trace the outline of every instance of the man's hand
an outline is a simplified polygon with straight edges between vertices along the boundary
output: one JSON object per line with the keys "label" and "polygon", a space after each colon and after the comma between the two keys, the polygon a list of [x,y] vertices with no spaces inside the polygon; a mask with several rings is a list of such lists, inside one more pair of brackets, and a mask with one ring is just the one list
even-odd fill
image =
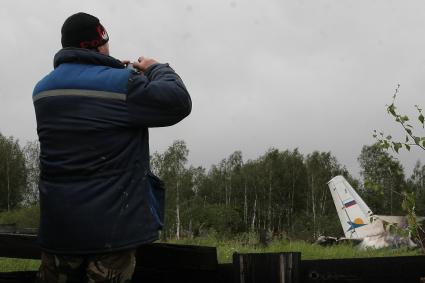
{"label": "man's hand", "polygon": [[138,62],[134,62],[133,64],[133,68],[134,67],[140,70],[140,71],[145,72],[151,65],[159,63],[157,61],[151,58],[139,57],[138,60]]}
{"label": "man's hand", "polygon": [[125,66],[127,66],[130,62],[130,60],[121,60],[121,63]]}

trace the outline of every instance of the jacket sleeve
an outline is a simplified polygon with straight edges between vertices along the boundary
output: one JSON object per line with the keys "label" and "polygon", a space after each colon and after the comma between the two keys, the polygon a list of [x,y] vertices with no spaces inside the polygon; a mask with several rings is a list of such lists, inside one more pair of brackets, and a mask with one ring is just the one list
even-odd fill
{"label": "jacket sleeve", "polygon": [[168,64],[155,64],[148,69],[144,74],[131,74],[129,81],[129,86],[127,98],[127,102],[130,119],[134,125],[141,127],[161,127],[173,125],[177,123],[190,114],[192,106],[191,98],[181,79]]}

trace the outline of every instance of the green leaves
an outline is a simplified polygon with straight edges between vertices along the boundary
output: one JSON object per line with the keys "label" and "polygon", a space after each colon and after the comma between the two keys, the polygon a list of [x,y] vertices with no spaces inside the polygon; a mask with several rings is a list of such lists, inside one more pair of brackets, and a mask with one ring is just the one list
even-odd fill
{"label": "green leaves", "polygon": [[[395,103],[400,85],[398,84],[394,94],[392,103],[387,107],[387,111],[402,128],[405,136],[404,142],[393,140],[391,135],[384,136],[382,132],[378,135],[375,129],[372,137],[376,139],[380,149],[385,149],[392,148],[397,154],[403,147],[410,152],[411,145],[416,145],[425,151],[425,136],[418,135],[412,123],[408,124],[406,122],[411,121],[407,115],[402,115],[397,113]],[[397,166],[384,165],[382,162],[375,163],[377,155],[382,154],[382,152],[377,151],[372,147],[368,148],[364,148],[359,159],[364,170],[362,173],[365,178],[365,188],[369,188],[376,189],[376,184],[382,184],[386,183],[391,186],[397,183],[394,179],[394,170]],[[407,213],[408,231],[413,239],[420,244],[423,251],[425,251],[424,244],[425,240],[420,236],[423,232],[422,228],[416,220],[415,207],[415,197],[413,193],[402,192],[398,192],[403,197],[402,204],[402,209]],[[420,107],[416,104],[415,107],[419,114],[417,120],[423,129],[425,126],[425,118]],[[400,230],[396,225],[389,228],[400,234]],[[390,191],[392,196],[393,189],[390,186]],[[389,172],[385,169],[382,172],[382,168],[388,168]],[[381,158],[381,160],[391,160],[386,158]],[[384,181],[387,177],[390,181]],[[375,164],[375,167],[370,165]],[[385,199],[386,196],[381,196]]]}
{"label": "green leaves", "polygon": [[5,137],[0,134],[0,210],[8,210],[18,206],[23,201],[27,183],[27,170],[23,151],[17,140],[12,137]]}
{"label": "green leaves", "polygon": [[414,136],[413,139],[414,137],[414,141],[416,145],[420,145],[421,138],[419,137]]}
{"label": "green leaves", "polygon": [[[410,151],[412,145],[416,145],[425,151],[425,136],[419,136],[415,134],[414,127],[411,123],[407,124],[410,119],[407,115],[402,115],[396,112],[396,108],[395,101],[399,92],[400,85],[398,84],[394,94],[392,103],[389,105],[387,105],[387,111],[402,128],[405,134],[405,138],[404,142],[393,140],[393,137],[390,135],[384,136],[383,131],[378,133],[375,129],[373,132],[373,137],[377,140],[380,147],[384,149],[388,149],[391,148],[394,152],[399,153],[399,150],[404,147],[406,150]],[[425,127],[425,117],[422,113],[422,108],[415,104],[415,107],[419,113],[418,120],[423,129]],[[409,143],[409,141],[413,141],[415,143]]]}
{"label": "green leaves", "polygon": [[387,107],[388,114],[389,112],[392,116],[397,117],[397,115],[395,111],[396,108],[394,104],[392,104]]}
{"label": "green leaves", "polygon": [[424,128],[424,121],[425,119],[422,113],[418,116],[418,119],[421,123]]}
{"label": "green leaves", "polygon": [[424,121],[425,119],[422,113],[422,108],[421,108],[417,105],[415,105],[415,107],[417,110],[419,114],[418,119],[421,124],[422,124],[422,128],[424,128]]}
{"label": "green leaves", "polygon": [[393,147],[396,152],[398,153],[400,148],[402,148],[402,144],[400,143],[393,143]]}

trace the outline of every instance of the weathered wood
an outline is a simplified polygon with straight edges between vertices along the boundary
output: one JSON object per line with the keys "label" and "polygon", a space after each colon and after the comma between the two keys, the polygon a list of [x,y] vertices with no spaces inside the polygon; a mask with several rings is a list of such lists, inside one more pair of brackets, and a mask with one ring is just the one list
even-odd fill
{"label": "weathered wood", "polygon": [[217,278],[217,271],[202,271],[198,270],[176,269],[165,270],[154,268],[136,267],[135,272],[132,279],[132,282],[136,283],[165,283],[186,282],[190,282],[215,283],[220,282]]}
{"label": "weathered wood", "polygon": [[[137,265],[148,268],[155,267],[160,267],[164,269],[178,267],[183,269],[204,270],[217,270],[217,252],[215,247],[209,247],[189,245],[182,245],[159,243],[153,243],[151,244],[143,245],[139,247],[136,255],[137,259]],[[40,259],[41,252],[37,244],[35,235],[11,234],[0,234],[0,257],[35,259]]]}
{"label": "weathered wood", "polygon": [[151,282],[200,282],[213,283],[217,282],[217,270],[218,266],[217,257],[217,252],[215,247],[208,247],[188,245],[181,245],[158,243],[152,243],[154,244],[144,245],[138,248],[136,256],[136,268],[132,282],[146,283]]}
{"label": "weathered wood", "polygon": [[14,234],[9,234],[5,233],[0,235],[0,257],[18,258],[29,259],[40,259],[41,254],[38,246],[36,243],[36,235]]}
{"label": "weathered wood", "polygon": [[364,283],[374,282],[397,283],[419,283],[421,277],[425,277],[425,256],[405,256],[401,257],[364,258],[354,259],[341,259],[319,260],[303,260],[301,268],[301,282],[310,283],[314,283],[318,282],[323,283],[349,282]]}
{"label": "weathered wood", "polygon": [[228,263],[224,264],[218,264],[217,275],[217,281],[215,282],[226,283],[234,283],[234,275],[233,264],[231,263]]}
{"label": "weathered wood", "polygon": [[[233,264],[217,264],[216,247],[206,247],[157,243],[147,245],[141,246],[137,252],[137,263],[133,282],[175,282],[179,281],[190,282],[256,283],[260,282],[299,283],[319,283],[351,282],[362,283],[376,282],[397,283],[420,282],[420,278],[425,278],[425,256],[390,257],[350,259],[312,260],[300,260],[301,253],[233,254]],[[0,257],[40,259],[40,251],[36,243],[36,235],[12,234],[0,234]],[[10,273],[0,273],[0,283],[33,282],[35,272],[12,272]]]}
{"label": "weathered wood", "polygon": [[260,283],[264,282],[273,283],[299,283],[299,271],[301,254],[297,252],[289,253],[266,253],[260,254],[256,253],[242,254],[235,253],[233,256],[233,265],[235,282],[240,283]]}
{"label": "weathered wood", "polygon": [[15,233],[17,228],[17,227],[16,223],[10,223],[8,224],[0,224],[0,233]]}
{"label": "weathered wood", "polygon": [[35,271],[21,271],[19,272],[14,272],[0,273],[0,283],[35,283],[36,273]]}
{"label": "weathered wood", "polygon": [[216,270],[218,265],[217,256],[217,251],[215,247],[211,247],[188,245],[182,245],[158,243],[151,244],[140,246],[137,251],[137,265],[147,268],[156,268],[160,267],[162,269],[175,269],[176,267],[189,270],[205,270],[207,271]]}
{"label": "weathered wood", "polygon": [[[181,280],[187,282],[217,282],[218,271],[217,252],[215,247],[208,247],[188,245],[182,245],[158,243],[144,245],[139,247],[136,254],[136,268],[133,282],[176,282],[176,280]],[[40,250],[37,244],[35,235],[6,234],[0,234],[0,257],[35,259],[39,259],[41,254]],[[21,275],[19,273],[0,273],[0,283],[7,282],[20,282]],[[28,276],[32,273],[22,273],[22,276]]]}

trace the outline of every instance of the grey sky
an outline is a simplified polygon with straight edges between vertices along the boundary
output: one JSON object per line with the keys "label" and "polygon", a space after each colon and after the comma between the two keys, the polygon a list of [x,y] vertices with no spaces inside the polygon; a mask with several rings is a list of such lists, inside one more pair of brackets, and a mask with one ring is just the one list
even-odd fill
{"label": "grey sky", "polygon": [[[5,1],[0,3],[0,31],[2,58],[0,66],[0,132],[5,135],[13,135],[23,142],[36,139],[35,118],[31,97],[34,84],[52,68],[52,58],[60,48],[60,29],[64,20],[73,13],[83,11],[98,16],[110,35],[111,55],[117,58],[134,60],[141,55],[152,57],[162,62],[169,62],[182,77],[192,96],[193,112],[186,120],[174,127],[151,130],[151,151],[162,151],[176,139],[185,139],[190,150],[190,164],[208,167],[237,150],[242,150],[245,160],[255,158],[272,146],[281,149],[291,149],[298,147],[304,155],[314,150],[331,151],[354,175],[359,176],[357,158],[363,145],[373,143],[372,129],[381,129],[394,135],[401,132],[386,113],[385,105],[390,103],[396,84],[401,84],[398,103],[402,112],[413,115],[415,103],[425,106],[423,95],[425,91],[425,1],[366,1],[322,0],[298,1],[268,0],[244,1],[240,0],[118,1],[36,1]],[[424,152],[414,151],[398,156],[409,173],[414,163]]]}

